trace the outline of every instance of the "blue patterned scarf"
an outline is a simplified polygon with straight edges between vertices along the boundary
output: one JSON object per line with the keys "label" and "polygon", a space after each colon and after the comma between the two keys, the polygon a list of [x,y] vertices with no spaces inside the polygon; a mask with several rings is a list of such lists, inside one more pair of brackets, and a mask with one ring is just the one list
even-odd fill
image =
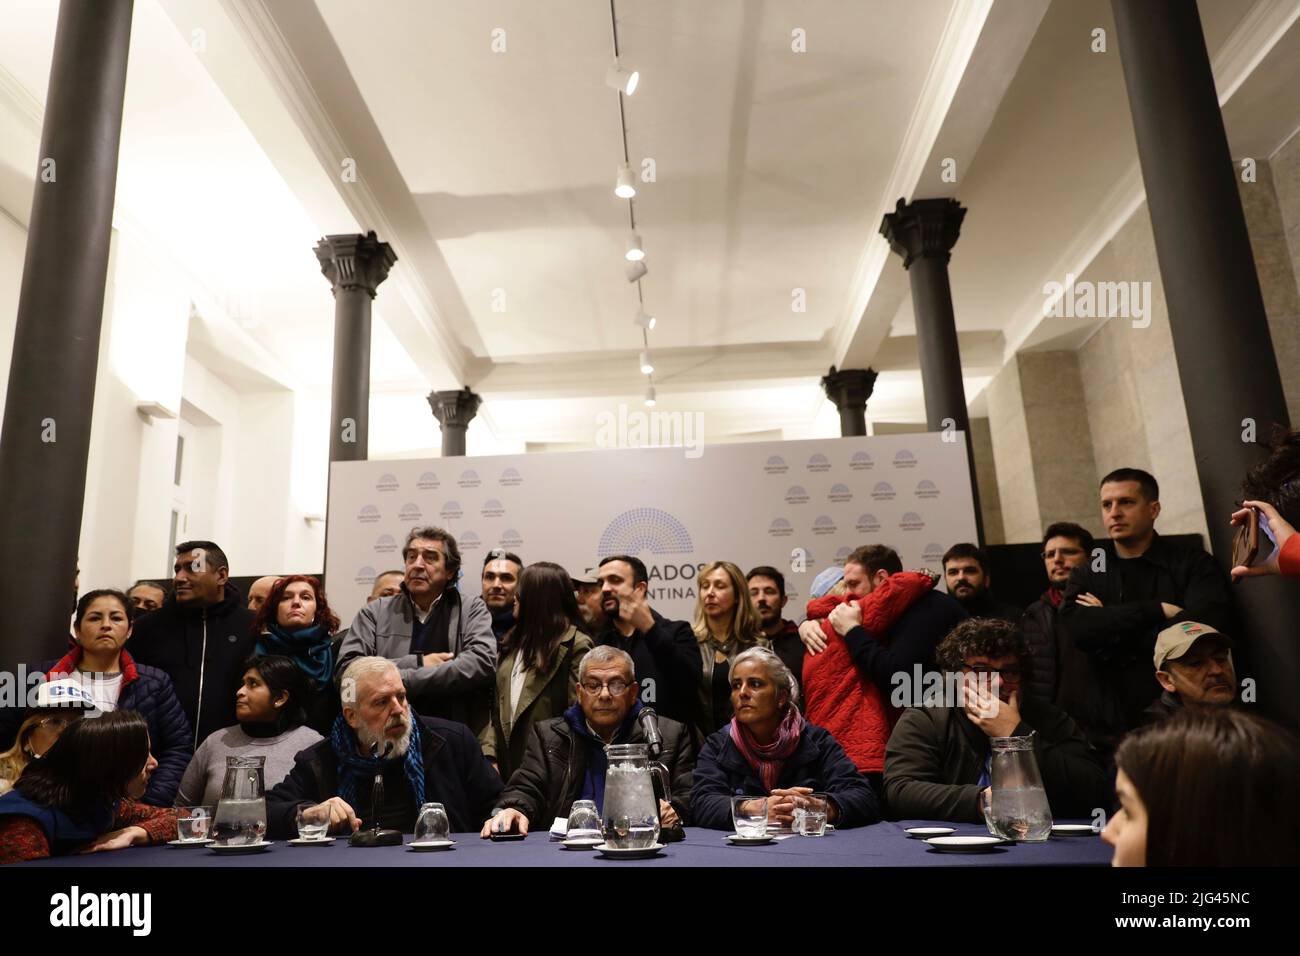
{"label": "blue patterned scarf", "polygon": [[267,627],[256,644],[255,653],[260,656],[281,655],[290,657],[307,676],[319,684],[328,683],[332,677],[334,660],[330,636],[320,624],[288,631],[274,622],[268,622]]}
{"label": "blue patterned scarf", "polygon": [[[331,746],[339,764],[339,796],[356,810],[358,786],[363,782],[369,784],[388,762],[380,758],[364,757],[358,754],[359,741],[355,733],[341,713],[334,722],[331,734]],[[409,745],[403,761],[403,770],[413,792],[417,809],[425,802],[425,773],[423,763],[421,741],[421,730],[419,718],[411,714],[412,727]]]}

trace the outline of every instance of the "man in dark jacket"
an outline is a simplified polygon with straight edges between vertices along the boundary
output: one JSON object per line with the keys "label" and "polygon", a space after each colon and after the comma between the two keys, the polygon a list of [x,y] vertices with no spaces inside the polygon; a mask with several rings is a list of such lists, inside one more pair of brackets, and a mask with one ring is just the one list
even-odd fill
{"label": "man in dark jacket", "polygon": [[1012,604],[998,600],[991,591],[991,577],[987,552],[973,543],[960,543],[952,545],[941,559],[947,590],[972,617],[993,618],[1015,623],[1020,619],[1022,612],[1020,608]]}
{"label": "man in dark jacket", "polygon": [[[556,818],[567,818],[573,801],[588,798],[603,806],[607,745],[647,743],[641,716],[643,709],[631,656],[619,649],[604,645],[589,652],[579,664],[578,701],[560,717],[538,722],[531,730],[522,763],[512,775],[493,814],[480,831],[485,838],[493,832],[520,832],[549,827]],[[657,719],[663,747],[658,761],[668,770],[670,792],[659,804],[661,827],[687,820],[695,752],[687,727],[676,721],[662,717]]]}
{"label": "man in dark jacket", "polygon": [[[1019,695],[1022,676],[1031,665],[1027,647],[1016,626],[1000,620],[969,619],[953,630],[937,651],[938,664],[949,674],[960,675],[961,701],[945,699],[942,706],[913,707],[904,712],[889,739],[885,770],[885,789],[890,815],[897,819],[983,822],[982,795],[991,787],[991,738],[1033,735],[1034,754],[1053,815],[1086,818],[1095,808],[1110,805],[1106,775],[1070,717],[1051,704]],[[947,685],[955,690],[959,685],[956,677]]]}
{"label": "man in dark jacket", "polygon": [[1078,665],[1074,658],[1082,658],[1086,667],[1086,655],[1074,647],[1059,624],[1059,611],[1072,569],[1089,561],[1094,543],[1091,534],[1078,524],[1059,522],[1049,526],[1044,534],[1041,553],[1050,585],[1040,599],[1027,606],[1021,624],[1032,660],[1031,674],[1024,682],[1025,693],[1040,700],[1057,703],[1060,673]]}
{"label": "man in dark jacket", "polygon": [[1077,721],[1091,744],[1108,757],[1126,731],[1138,725],[1143,710],[1160,692],[1150,666],[1157,632],[1174,622],[1197,621],[1231,633],[1232,612],[1226,577],[1208,552],[1167,543],[1156,534],[1153,524],[1160,512],[1157,481],[1145,471],[1123,468],[1105,476],[1100,487],[1103,520],[1111,540],[1101,546],[1102,553],[1072,571],[1060,610],[1060,623],[1077,649],[1085,653],[1088,667],[1061,670],[1057,704]]}
{"label": "man in dark jacket", "polygon": [[698,703],[697,687],[703,678],[697,641],[689,623],[667,620],[647,604],[648,572],[643,562],[630,555],[618,555],[602,559],[598,571],[601,588],[602,609],[608,621],[606,627],[595,639],[596,646],[614,646],[632,656],[643,702],[664,716],[689,726],[693,725]]}
{"label": "man in dark jacket", "polygon": [[185,715],[194,731],[194,748],[216,730],[235,724],[234,696],[242,680],[244,660],[253,652],[256,637],[251,632],[254,616],[244,605],[243,597],[229,580],[229,565],[224,551],[211,541],[186,541],[177,546],[173,592],[159,609],[145,614],[134,623],[130,649],[137,662],[159,668],[170,676]]}
{"label": "man in dark jacket", "polygon": [[[300,753],[288,777],[266,794],[269,838],[282,839],[296,837],[296,814],[300,807],[311,806],[320,822],[329,821],[331,832],[350,834],[365,825],[413,833],[420,806],[425,802],[443,803],[452,832],[473,831],[488,813],[501,789],[501,779],[488,767],[476,738],[463,724],[442,719],[417,717],[409,707],[401,675],[393,662],[374,656],[354,659],[343,674],[341,685],[344,706],[329,738]],[[383,780],[383,803],[375,807],[374,782],[377,775]]]}
{"label": "man in dark jacket", "polygon": [[784,575],[772,566],[759,566],[749,571],[746,577],[751,597],[759,613],[763,634],[771,642],[771,647],[797,680],[802,684],[803,664],[805,649],[799,637],[798,628],[794,621],[783,619],[782,613],[789,599],[786,593]]}
{"label": "man in dark jacket", "polygon": [[1184,621],[1162,630],[1157,637],[1154,660],[1156,678],[1162,689],[1161,695],[1142,714],[1142,724],[1160,722],[1188,708],[1229,706],[1238,703],[1238,683],[1231,652],[1233,640],[1211,627],[1193,621]]}

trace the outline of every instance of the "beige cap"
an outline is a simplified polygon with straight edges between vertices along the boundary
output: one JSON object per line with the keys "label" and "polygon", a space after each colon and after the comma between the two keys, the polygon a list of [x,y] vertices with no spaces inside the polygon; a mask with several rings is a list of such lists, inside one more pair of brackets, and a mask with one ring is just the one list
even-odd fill
{"label": "beige cap", "polygon": [[1226,635],[1211,626],[1191,621],[1185,621],[1170,626],[1159,632],[1155,645],[1154,662],[1156,670],[1162,670],[1165,661],[1179,659],[1202,637],[1216,635],[1231,648],[1234,642]]}

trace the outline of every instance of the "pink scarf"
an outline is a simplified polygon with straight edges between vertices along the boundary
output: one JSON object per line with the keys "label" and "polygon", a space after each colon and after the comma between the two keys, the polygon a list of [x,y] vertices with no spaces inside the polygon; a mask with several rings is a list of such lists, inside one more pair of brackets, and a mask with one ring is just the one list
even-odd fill
{"label": "pink scarf", "polygon": [[733,717],[730,726],[730,736],[743,757],[758,773],[763,786],[769,793],[775,788],[786,760],[793,754],[799,743],[804,720],[797,707],[790,705],[771,744],[764,745],[756,742],[750,732]]}

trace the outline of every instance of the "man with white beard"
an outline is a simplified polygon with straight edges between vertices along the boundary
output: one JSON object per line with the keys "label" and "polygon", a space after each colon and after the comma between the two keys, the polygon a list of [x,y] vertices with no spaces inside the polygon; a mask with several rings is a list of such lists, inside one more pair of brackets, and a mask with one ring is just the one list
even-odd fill
{"label": "man with white beard", "polygon": [[[347,835],[364,826],[413,832],[419,807],[426,802],[443,803],[453,832],[477,831],[502,789],[502,781],[487,765],[476,737],[461,723],[415,715],[407,702],[406,691],[396,665],[383,657],[354,658],[347,666],[340,681],[342,709],[329,738],[298,754],[291,774],[267,794],[268,836],[273,839],[295,838],[297,808],[307,806],[312,817],[329,821],[331,833]],[[382,775],[384,799],[377,813],[373,806],[372,792],[376,775]]]}

